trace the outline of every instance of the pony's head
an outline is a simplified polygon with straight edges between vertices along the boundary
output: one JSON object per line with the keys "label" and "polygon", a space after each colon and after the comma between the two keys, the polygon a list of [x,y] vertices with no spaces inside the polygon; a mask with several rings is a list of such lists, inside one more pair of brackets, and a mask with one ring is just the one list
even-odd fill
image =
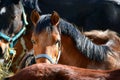
{"label": "pony's head", "polygon": [[3,58],[3,54],[5,59],[6,57],[6,61],[8,59],[8,55],[14,55],[15,51],[13,48],[18,38],[22,35],[25,30],[25,26],[24,28],[22,27],[23,25],[22,19],[26,18],[21,16],[23,16],[22,14],[24,13],[22,4],[21,4],[20,0],[0,0],[0,56],[1,54]]}
{"label": "pony's head", "polygon": [[60,32],[58,26],[57,27],[60,18],[57,12],[54,12],[51,14],[44,15],[40,16],[38,12],[34,10],[31,14],[31,19],[34,26],[34,29],[31,40],[32,40],[33,43],[33,47],[36,60],[37,63],[43,62],[50,63],[50,62],[53,63],[57,63],[60,55],[61,41]]}

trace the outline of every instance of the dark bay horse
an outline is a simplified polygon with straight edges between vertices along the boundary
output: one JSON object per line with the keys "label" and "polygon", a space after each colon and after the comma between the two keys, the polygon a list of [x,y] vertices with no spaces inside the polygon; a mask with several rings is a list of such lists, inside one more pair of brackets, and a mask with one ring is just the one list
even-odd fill
{"label": "dark bay horse", "polygon": [[15,75],[5,79],[3,80],[119,80],[120,78],[120,69],[114,70],[97,70],[85,69],[76,67],[63,65],[57,64],[53,65],[55,64],[40,63],[38,64],[37,64],[27,67],[23,69],[19,72],[15,74]]}
{"label": "dark bay horse", "polygon": [[3,62],[4,68],[5,66],[8,71],[10,67],[10,71],[15,72],[19,69],[19,65],[22,59],[25,54],[26,51],[31,49],[32,48],[32,44],[30,40],[31,38],[31,34],[28,34],[31,32],[26,31],[26,27],[25,26],[27,25],[26,16],[23,6],[20,0],[1,0],[0,3],[0,51],[1,59]]}
{"label": "dark bay horse", "polygon": [[[50,12],[54,11],[57,11],[61,16],[61,17],[66,19],[70,22],[75,24],[79,27],[84,27],[82,28],[86,31],[87,30],[99,29],[104,30],[109,29],[117,32],[120,33],[120,27],[119,29],[120,23],[120,0],[59,0],[55,1],[49,0],[50,1],[46,0],[36,0],[34,1],[38,1],[38,5],[40,9],[42,14],[52,13]],[[30,0],[26,0],[28,1]]]}
{"label": "dark bay horse", "polygon": [[40,17],[39,13],[35,10],[34,10],[31,15],[31,19],[34,25],[34,30],[32,36],[33,47],[36,60],[36,63],[46,62],[47,63],[54,62],[52,63],[57,63],[57,62],[62,64],[73,65],[79,67],[87,68],[100,69],[115,69],[120,68],[119,59],[120,61],[120,52],[119,47],[114,47],[119,45],[119,38],[114,37],[114,34],[107,43],[102,45],[98,45],[94,43],[84,35],[72,24],[59,17],[58,13],[57,12],[53,12],[52,14],[41,15]]}

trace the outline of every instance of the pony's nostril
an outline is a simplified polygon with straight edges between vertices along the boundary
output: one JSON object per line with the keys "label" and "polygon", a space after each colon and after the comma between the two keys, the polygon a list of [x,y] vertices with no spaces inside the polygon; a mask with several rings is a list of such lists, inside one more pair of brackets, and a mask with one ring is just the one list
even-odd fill
{"label": "pony's nostril", "polygon": [[1,46],[0,49],[0,58],[3,57],[3,54]]}

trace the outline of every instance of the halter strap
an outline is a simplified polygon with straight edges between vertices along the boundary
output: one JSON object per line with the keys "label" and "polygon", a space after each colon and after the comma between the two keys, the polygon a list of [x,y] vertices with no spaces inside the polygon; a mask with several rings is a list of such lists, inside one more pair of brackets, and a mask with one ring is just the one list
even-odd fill
{"label": "halter strap", "polygon": [[15,44],[14,45],[14,41],[15,41],[23,34],[26,29],[27,28],[23,27],[20,32],[19,32],[14,36],[12,38],[0,32],[0,37],[1,37],[8,41],[9,43],[10,41],[10,48],[13,48]]}
{"label": "halter strap", "polygon": [[58,56],[55,63],[55,61],[53,61],[53,59],[47,54],[38,54],[36,57],[35,55],[35,59],[44,58],[48,59],[52,64],[57,64],[59,60],[61,53],[61,51],[58,52]]}
{"label": "halter strap", "polygon": [[28,24],[25,12],[24,8],[21,1],[20,2],[22,9],[23,17],[23,21],[24,25],[28,25]]}
{"label": "halter strap", "polygon": [[35,59],[43,58],[47,58],[52,64],[56,64],[55,63],[52,59],[48,54],[40,54],[36,56],[35,55]]}

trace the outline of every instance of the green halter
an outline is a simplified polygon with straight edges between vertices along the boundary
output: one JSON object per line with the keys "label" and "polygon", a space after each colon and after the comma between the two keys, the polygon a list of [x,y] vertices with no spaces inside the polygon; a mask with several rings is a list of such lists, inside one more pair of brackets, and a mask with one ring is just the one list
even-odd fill
{"label": "green halter", "polygon": [[[0,37],[1,37],[8,41],[10,44],[9,43],[10,48],[13,48],[15,46],[16,42],[17,39],[25,32],[26,28],[24,26],[19,33],[12,37],[12,38],[0,32]],[[14,53],[13,50],[10,50],[10,54],[13,54]]]}

